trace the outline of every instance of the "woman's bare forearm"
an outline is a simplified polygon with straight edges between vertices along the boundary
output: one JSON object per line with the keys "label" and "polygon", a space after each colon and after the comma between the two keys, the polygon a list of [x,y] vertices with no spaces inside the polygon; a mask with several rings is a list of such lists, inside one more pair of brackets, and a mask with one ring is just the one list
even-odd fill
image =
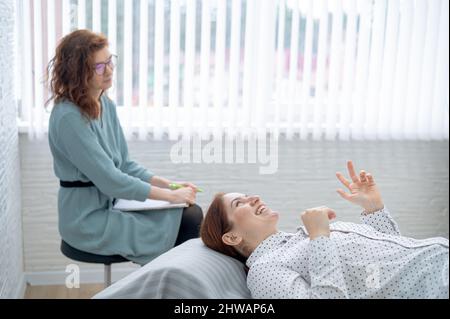
{"label": "woman's bare forearm", "polygon": [[171,190],[152,185],[152,186],[148,195],[149,200],[150,199],[161,200],[170,201],[170,203],[173,199],[173,193]]}
{"label": "woman's bare forearm", "polygon": [[170,185],[171,181],[165,178],[157,176],[152,176],[152,177],[149,182],[152,186],[155,186],[161,188],[169,188],[169,183]]}
{"label": "woman's bare forearm", "polygon": [[383,209],[384,207],[383,201],[380,199],[376,201],[373,201],[369,202],[363,206],[365,214],[370,214],[374,213]]}

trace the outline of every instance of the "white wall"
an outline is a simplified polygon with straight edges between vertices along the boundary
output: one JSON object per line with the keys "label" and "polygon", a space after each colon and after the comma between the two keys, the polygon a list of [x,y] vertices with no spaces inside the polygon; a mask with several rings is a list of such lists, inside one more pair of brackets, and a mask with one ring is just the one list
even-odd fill
{"label": "white wall", "polygon": [[[129,142],[130,156],[159,175],[180,180],[191,180],[206,190],[198,196],[198,203],[206,210],[214,193],[221,191],[235,191],[261,195],[267,204],[281,212],[280,229],[293,232],[299,224],[299,214],[304,209],[321,205],[326,205],[336,209],[340,220],[358,222],[359,209],[343,201],[335,191],[339,184],[334,175],[337,170],[345,170],[345,161],[352,158],[359,169],[363,168],[373,173],[380,186],[385,202],[398,222],[404,235],[419,238],[438,236],[449,237],[449,142],[329,142],[319,143],[315,142],[283,141],[279,143],[279,168],[275,175],[259,175],[259,164],[174,164],[170,162],[170,142],[136,142]],[[65,266],[72,262],[62,256],[59,250],[60,239],[57,228],[57,199],[58,181],[53,174],[52,159],[47,140],[31,142],[21,134],[20,141],[22,177],[25,266],[30,281],[37,284],[63,282]],[[81,265],[81,279],[101,281],[101,269],[90,265]],[[126,265],[113,265],[113,275]],[[128,271],[119,271],[120,277]]]}
{"label": "white wall", "polygon": [[9,0],[0,0],[0,298],[19,298],[23,297],[25,286],[23,266],[21,207],[20,164],[19,156],[18,133],[16,122],[16,110],[14,97],[13,76],[13,51],[14,45],[13,41],[14,23],[14,2]]}

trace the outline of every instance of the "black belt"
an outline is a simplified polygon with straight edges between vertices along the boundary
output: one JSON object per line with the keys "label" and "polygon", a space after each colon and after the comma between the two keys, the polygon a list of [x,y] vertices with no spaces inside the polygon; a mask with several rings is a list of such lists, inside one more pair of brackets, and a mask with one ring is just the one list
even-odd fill
{"label": "black belt", "polygon": [[95,186],[91,181],[87,182],[77,181],[60,181],[60,186],[63,187],[69,188],[82,187],[90,187]]}

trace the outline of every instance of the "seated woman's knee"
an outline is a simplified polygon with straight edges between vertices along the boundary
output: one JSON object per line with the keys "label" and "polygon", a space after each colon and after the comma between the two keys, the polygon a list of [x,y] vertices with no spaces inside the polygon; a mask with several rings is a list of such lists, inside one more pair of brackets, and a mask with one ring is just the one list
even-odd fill
{"label": "seated woman's knee", "polygon": [[193,223],[197,224],[201,224],[201,223],[203,219],[203,214],[202,210],[200,206],[196,204],[194,204],[184,209],[183,216],[184,217],[188,219]]}

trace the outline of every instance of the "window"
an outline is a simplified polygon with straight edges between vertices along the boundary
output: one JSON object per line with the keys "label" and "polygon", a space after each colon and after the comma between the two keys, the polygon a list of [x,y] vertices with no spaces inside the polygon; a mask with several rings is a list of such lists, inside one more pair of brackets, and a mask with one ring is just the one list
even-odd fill
{"label": "window", "polygon": [[48,115],[42,107],[49,94],[42,85],[43,72],[59,38],[73,30],[84,27],[106,34],[111,42],[110,50],[119,56],[114,87],[109,94],[117,104],[122,125],[128,137],[134,133],[145,139],[150,132],[158,139],[167,133],[172,140],[184,134],[199,134],[207,138],[211,133],[241,134],[246,135],[258,132],[272,132],[302,139],[448,139],[448,1],[440,0],[308,0],[275,0],[269,1],[247,0],[132,0],[36,0],[32,1],[16,0],[18,13],[18,72],[19,126],[33,136],[41,136],[46,130]]}

